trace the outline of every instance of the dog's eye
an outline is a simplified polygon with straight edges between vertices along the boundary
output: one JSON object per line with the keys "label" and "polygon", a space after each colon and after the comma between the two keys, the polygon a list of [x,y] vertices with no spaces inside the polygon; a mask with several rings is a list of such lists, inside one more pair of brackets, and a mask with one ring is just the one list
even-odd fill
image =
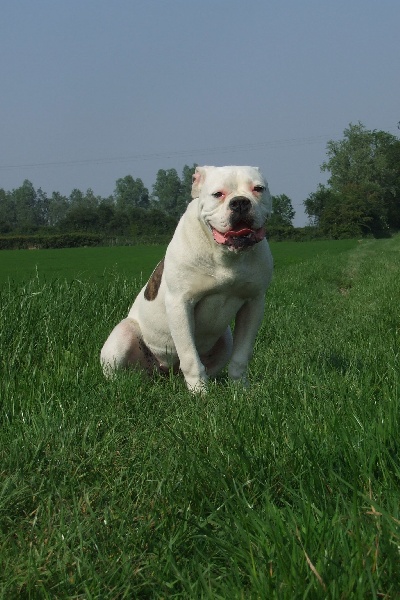
{"label": "dog's eye", "polygon": [[223,192],[219,191],[212,194],[213,197],[218,199],[222,197],[223,196]]}
{"label": "dog's eye", "polygon": [[266,187],[261,185],[257,185],[253,187],[254,191],[259,193],[264,192],[266,188],[264,188]]}

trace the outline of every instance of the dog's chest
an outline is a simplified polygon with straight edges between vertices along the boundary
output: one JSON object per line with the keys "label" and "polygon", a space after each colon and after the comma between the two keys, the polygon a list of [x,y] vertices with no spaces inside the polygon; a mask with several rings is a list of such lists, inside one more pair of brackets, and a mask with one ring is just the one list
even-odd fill
{"label": "dog's chest", "polygon": [[232,267],[219,266],[215,269],[214,276],[214,282],[210,289],[210,294],[218,294],[223,302],[223,299],[229,300],[230,297],[235,297],[246,300],[259,294],[263,287],[262,265],[258,264],[253,261],[244,261],[235,265],[233,269]]}
{"label": "dog's chest", "polygon": [[222,332],[229,324],[235,316],[245,301],[242,297],[234,295],[229,295],[222,293],[214,293],[204,296],[197,304],[194,311],[195,323],[197,332],[213,332],[218,331]]}
{"label": "dog's chest", "polygon": [[213,280],[213,284],[209,286],[197,303],[195,307],[195,316],[196,328],[203,330],[223,330],[234,318],[241,307],[245,302],[260,293],[260,285],[252,278],[250,273],[241,273],[228,271],[220,271],[217,277]]}

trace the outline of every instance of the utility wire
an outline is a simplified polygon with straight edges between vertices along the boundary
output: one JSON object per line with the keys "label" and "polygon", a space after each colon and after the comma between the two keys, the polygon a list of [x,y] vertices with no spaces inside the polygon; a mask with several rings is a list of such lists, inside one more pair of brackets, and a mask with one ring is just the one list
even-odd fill
{"label": "utility wire", "polygon": [[0,165],[0,170],[24,168],[43,168],[57,166],[68,166],[98,164],[105,164],[123,162],[130,162],[151,160],[184,156],[195,156],[217,154],[224,154],[246,150],[273,149],[283,147],[291,147],[321,143],[325,142],[329,139],[329,135],[319,135],[321,136],[275,140],[268,142],[234,145],[187,150],[169,151],[118,157],[109,157],[89,159],[81,159],[62,161],[54,161],[35,163],[16,164]]}
{"label": "utility wire", "polygon": [[144,161],[185,156],[186,157],[194,157],[217,154],[226,154],[244,151],[266,149],[275,149],[325,143],[330,139],[334,138],[335,136],[325,134],[317,136],[274,140],[268,142],[241,144],[226,146],[204,148],[187,150],[169,151],[150,153],[140,153],[129,156],[96,158],[90,159],[82,159],[33,163],[0,165],[0,170],[27,168],[38,168],[103,164]]}

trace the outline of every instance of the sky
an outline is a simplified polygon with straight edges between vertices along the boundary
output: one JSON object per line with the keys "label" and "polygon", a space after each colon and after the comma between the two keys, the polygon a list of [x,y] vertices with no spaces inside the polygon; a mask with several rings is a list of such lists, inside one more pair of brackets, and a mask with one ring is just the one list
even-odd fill
{"label": "sky", "polygon": [[49,195],[56,190],[68,196],[75,187],[105,197],[113,193],[116,180],[129,174],[142,180],[151,191],[158,170],[175,168],[180,175],[185,164],[215,165],[238,164],[260,166],[273,195],[287,194],[296,212],[295,226],[307,224],[302,203],[328,176],[319,169],[326,157],[326,141],[341,138],[348,124],[360,121],[369,129],[379,129],[400,136],[400,2],[396,0],[46,0],[1,0],[0,44],[0,188],[10,190],[20,186],[26,178]]}

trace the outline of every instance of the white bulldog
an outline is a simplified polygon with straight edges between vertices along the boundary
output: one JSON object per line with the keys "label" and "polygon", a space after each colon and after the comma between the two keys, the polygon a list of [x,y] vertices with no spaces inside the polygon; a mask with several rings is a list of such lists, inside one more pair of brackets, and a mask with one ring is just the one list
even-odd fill
{"label": "white bulldog", "polygon": [[[156,370],[163,372],[181,369],[189,389],[194,392],[204,392],[209,377],[213,377],[229,363],[228,374],[232,379],[246,381],[247,366],[251,356],[256,335],[263,317],[265,293],[272,277],[273,261],[265,235],[264,224],[272,209],[271,197],[267,185],[258,168],[245,166],[197,167],[193,176],[192,199],[178,225],[164,257],[153,272],[147,284],[138,295],[126,318],[114,328],[101,350],[101,364],[107,377],[116,369],[137,366],[148,372]],[[233,336],[229,325],[234,318],[235,324]]]}

